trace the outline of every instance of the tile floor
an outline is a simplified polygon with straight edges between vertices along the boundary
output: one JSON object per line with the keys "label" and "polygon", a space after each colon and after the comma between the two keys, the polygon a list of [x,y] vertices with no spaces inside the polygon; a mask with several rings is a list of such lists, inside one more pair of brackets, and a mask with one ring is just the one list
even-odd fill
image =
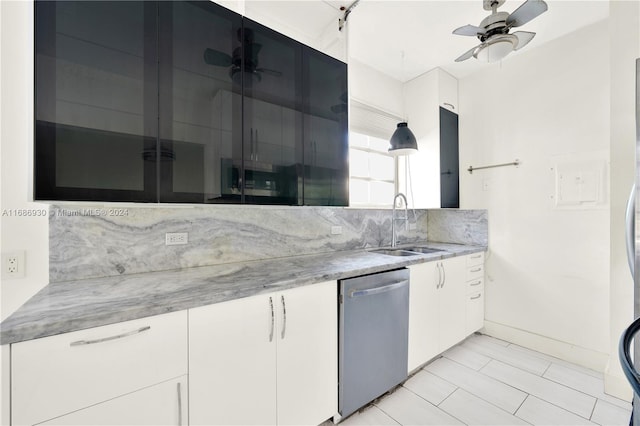
{"label": "tile floor", "polygon": [[473,335],[424,367],[393,392],[381,398],[362,410],[343,421],[342,425],[527,425],[628,425],[631,409],[631,404],[603,393],[603,374],[485,335]]}

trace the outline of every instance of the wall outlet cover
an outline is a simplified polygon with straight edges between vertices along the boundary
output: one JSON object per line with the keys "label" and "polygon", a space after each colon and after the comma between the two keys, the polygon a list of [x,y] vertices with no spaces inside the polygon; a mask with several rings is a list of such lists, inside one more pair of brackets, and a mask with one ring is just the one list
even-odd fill
{"label": "wall outlet cover", "polygon": [[10,279],[23,278],[25,275],[25,251],[15,251],[13,252],[2,253],[2,271],[1,275],[2,279]]}
{"label": "wall outlet cover", "polygon": [[186,232],[182,232],[178,233],[166,233],[165,236],[165,245],[184,245],[188,243],[188,233]]}

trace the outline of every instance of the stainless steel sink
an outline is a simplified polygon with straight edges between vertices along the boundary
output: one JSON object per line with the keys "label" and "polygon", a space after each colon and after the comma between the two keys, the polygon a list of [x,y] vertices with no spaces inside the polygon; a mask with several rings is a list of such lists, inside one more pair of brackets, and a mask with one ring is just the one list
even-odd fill
{"label": "stainless steel sink", "polygon": [[440,253],[445,252],[445,250],[426,247],[410,247],[406,248],[403,248],[403,250],[414,252],[422,253],[423,254]]}
{"label": "stainless steel sink", "polygon": [[379,249],[377,250],[372,250],[371,252],[385,255],[394,256],[412,256],[419,255],[420,253],[403,249]]}

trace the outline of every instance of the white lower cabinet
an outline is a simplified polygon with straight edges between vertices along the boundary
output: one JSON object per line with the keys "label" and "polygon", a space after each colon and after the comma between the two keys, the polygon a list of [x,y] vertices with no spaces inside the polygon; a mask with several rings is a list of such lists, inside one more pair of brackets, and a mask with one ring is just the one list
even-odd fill
{"label": "white lower cabinet", "polygon": [[475,311],[473,316],[468,316],[468,310],[472,308],[467,301],[467,256],[460,256],[437,261],[409,266],[410,272],[409,348],[408,371],[412,371],[439,354],[461,341],[470,334],[469,330],[472,322],[477,324],[477,316],[484,314]]}
{"label": "white lower cabinet", "polygon": [[337,413],[337,282],[331,281],[270,294],[251,297],[189,310],[190,425],[242,424],[293,424],[300,425],[320,423]]}
{"label": "white lower cabinet", "polygon": [[[92,425],[105,424],[136,424],[139,420],[144,424],[179,424],[177,382],[186,387],[184,378],[187,374],[187,311],[182,311],[17,343],[11,345],[11,416],[13,425],[31,425],[43,422]],[[186,410],[186,393],[182,392],[184,399],[180,400]],[[182,411],[182,423],[186,425],[186,411]],[[103,415],[105,410],[111,413],[108,421]],[[174,389],[163,392],[168,386]]]}
{"label": "white lower cabinet", "polygon": [[75,426],[96,425],[120,425],[124,426],[141,425],[157,426],[172,425],[187,425],[187,375],[116,398],[39,424],[46,425]]}

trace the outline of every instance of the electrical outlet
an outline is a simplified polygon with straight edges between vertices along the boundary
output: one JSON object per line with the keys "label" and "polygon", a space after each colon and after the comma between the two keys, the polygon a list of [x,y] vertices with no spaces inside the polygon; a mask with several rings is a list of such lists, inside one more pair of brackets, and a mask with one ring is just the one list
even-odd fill
{"label": "electrical outlet", "polygon": [[2,256],[2,273],[1,275],[3,279],[7,279],[22,278],[25,276],[25,251],[15,251],[17,252],[3,253]]}
{"label": "electrical outlet", "polygon": [[165,245],[183,245],[188,243],[188,233],[186,232],[183,232],[179,233],[166,233],[165,236]]}
{"label": "electrical outlet", "polygon": [[334,235],[338,235],[342,234],[342,227],[340,226],[332,226],[331,229],[331,234]]}

